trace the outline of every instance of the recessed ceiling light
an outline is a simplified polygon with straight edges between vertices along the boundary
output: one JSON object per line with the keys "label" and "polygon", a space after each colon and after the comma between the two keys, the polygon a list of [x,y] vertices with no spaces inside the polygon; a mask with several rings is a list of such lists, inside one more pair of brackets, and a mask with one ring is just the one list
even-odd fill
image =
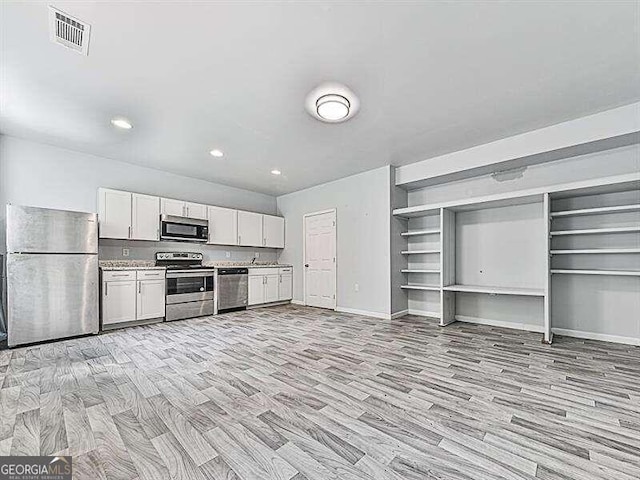
{"label": "recessed ceiling light", "polygon": [[132,124],[127,119],[120,117],[116,117],[111,120],[112,125],[122,129],[127,129],[127,130],[132,128]]}
{"label": "recessed ceiling light", "polygon": [[223,155],[224,155],[222,151],[217,149],[214,149],[210,151],[210,154],[215,157],[223,157]]}
{"label": "recessed ceiling light", "polygon": [[328,94],[319,98],[316,102],[316,110],[319,116],[326,120],[333,121],[341,120],[348,116],[350,108],[350,102],[343,96],[335,94]]}
{"label": "recessed ceiling light", "polygon": [[281,171],[276,169],[275,169],[271,171],[271,174],[276,175],[281,175]]}
{"label": "recessed ceiling light", "polygon": [[308,113],[315,118],[326,123],[336,123],[343,122],[351,118],[358,112],[360,103],[355,94],[347,86],[334,82],[329,82],[318,86],[308,94],[305,100],[305,106]]}

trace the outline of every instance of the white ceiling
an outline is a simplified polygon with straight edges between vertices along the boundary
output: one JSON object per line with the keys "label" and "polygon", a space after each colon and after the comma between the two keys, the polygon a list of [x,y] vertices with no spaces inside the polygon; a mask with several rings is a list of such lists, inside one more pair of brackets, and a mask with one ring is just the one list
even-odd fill
{"label": "white ceiling", "polygon": [[[113,2],[57,1],[1,2],[2,68],[0,132],[194,177],[273,194],[286,193],[387,164],[402,165],[640,100],[639,2],[567,2],[316,2]],[[318,83],[331,80],[342,82],[356,92],[362,102],[359,114],[345,124],[326,124],[313,119],[304,110],[304,98]],[[93,25],[88,58],[49,42],[47,3]],[[116,131],[108,121],[117,114],[131,118],[135,128],[130,131]],[[225,157],[217,160],[207,153],[214,147],[225,151]],[[276,167],[284,173],[280,178],[269,174]]]}

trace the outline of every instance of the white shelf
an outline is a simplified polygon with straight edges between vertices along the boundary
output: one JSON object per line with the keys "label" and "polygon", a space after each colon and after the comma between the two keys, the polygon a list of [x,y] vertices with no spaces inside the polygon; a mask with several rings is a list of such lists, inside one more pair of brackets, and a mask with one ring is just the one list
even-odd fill
{"label": "white shelf", "polygon": [[551,269],[551,274],[564,274],[587,275],[595,275],[618,276],[636,276],[640,277],[640,271],[613,270],[583,270],[561,269]]}
{"label": "white shelf", "polygon": [[632,204],[628,205],[624,205],[607,207],[602,207],[583,209],[561,211],[551,212],[551,217],[562,217],[573,216],[592,215],[612,213],[622,213],[636,211],[640,211],[640,204]]}
{"label": "white shelf", "polygon": [[450,201],[438,203],[399,208],[393,210],[393,215],[408,218],[440,214],[440,208],[449,208],[455,210],[461,210],[478,209],[529,203],[541,202],[544,193],[557,194],[558,198],[574,195],[581,192],[586,195],[585,190],[596,188],[604,188],[611,185],[612,191],[618,191],[616,185],[626,184],[628,189],[636,188],[640,178],[640,172],[630,174],[626,174],[542,187],[537,187],[520,191],[495,194],[476,197],[470,197],[460,200]]}
{"label": "white shelf", "polygon": [[412,273],[431,274],[439,274],[441,270],[437,269],[403,269],[402,268],[401,273]]}
{"label": "white shelf", "polygon": [[441,230],[437,229],[429,229],[427,230],[420,230],[403,232],[402,231],[401,236],[413,236],[422,235],[439,234]]}
{"label": "white shelf", "polygon": [[439,248],[435,250],[418,250],[408,251],[410,250],[405,251],[401,251],[401,254],[405,255],[416,254],[436,254],[440,253],[440,252]]}
{"label": "white shelf", "polygon": [[502,295],[533,296],[544,296],[544,289],[539,289],[512,287],[481,286],[477,285],[450,285],[444,287],[443,290],[456,292],[479,293]]}
{"label": "white shelf", "polygon": [[434,291],[440,291],[440,287],[436,285],[423,285],[413,284],[411,285],[401,285],[402,290],[403,289],[415,290]]}
{"label": "white shelf", "polygon": [[579,235],[597,234],[620,233],[627,233],[640,232],[640,227],[616,227],[614,228],[602,228],[590,229],[572,230],[552,231],[550,232],[551,236]]}
{"label": "white shelf", "polygon": [[568,254],[625,254],[640,253],[640,248],[599,248],[595,249],[578,249],[556,250],[552,250],[549,252],[553,255]]}

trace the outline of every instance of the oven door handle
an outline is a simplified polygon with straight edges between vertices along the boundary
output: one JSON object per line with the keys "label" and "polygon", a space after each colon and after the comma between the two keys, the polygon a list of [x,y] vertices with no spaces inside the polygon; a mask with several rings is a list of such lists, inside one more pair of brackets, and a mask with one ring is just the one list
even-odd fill
{"label": "oven door handle", "polygon": [[181,278],[206,277],[212,276],[214,274],[214,270],[198,270],[200,271],[186,272],[173,272],[167,271],[166,276],[167,279]]}

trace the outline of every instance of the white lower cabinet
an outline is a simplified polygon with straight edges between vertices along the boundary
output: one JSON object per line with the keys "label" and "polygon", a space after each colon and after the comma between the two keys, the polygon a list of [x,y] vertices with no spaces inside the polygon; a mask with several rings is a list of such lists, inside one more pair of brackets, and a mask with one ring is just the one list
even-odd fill
{"label": "white lower cabinet", "polygon": [[141,320],[155,318],[160,318],[165,316],[165,279],[160,280],[138,280],[137,308],[136,319]]}
{"label": "white lower cabinet", "polygon": [[292,267],[277,268],[271,267],[269,268],[250,268],[248,280],[248,305],[255,305],[265,304],[279,301],[290,300],[292,297]]}
{"label": "white lower cabinet", "polygon": [[278,299],[282,301],[285,300],[292,300],[292,273],[279,273],[279,295]]}
{"label": "white lower cabinet", "polygon": [[101,303],[102,311],[102,325],[107,326],[121,323],[165,317],[165,270],[137,271],[126,271],[107,271],[103,273]]}
{"label": "white lower cabinet", "polygon": [[273,274],[265,275],[265,303],[275,302],[279,300],[279,276],[276,269],[271,269],[276,271]]}
{"label": "white lower cabinet", "polygon": [[265,303],[264,275],[249,275],[248,280],[248,305],[255,305]]}
{"label": "white lower cabinet", "polygon": [[137,292],[135,279],[126,281],[107,281],[103,282],[102,300],[102,311],[103,325],[108,325],[126,322],[136,321],[136,302]]}

